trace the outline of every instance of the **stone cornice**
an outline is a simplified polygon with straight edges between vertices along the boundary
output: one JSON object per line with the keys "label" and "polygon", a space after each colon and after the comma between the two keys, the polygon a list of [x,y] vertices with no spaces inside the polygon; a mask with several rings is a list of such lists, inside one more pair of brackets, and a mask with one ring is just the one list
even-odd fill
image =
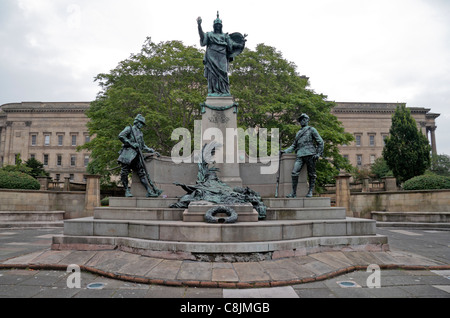
{"label": "stone cornice", "polygon": [[15,103],[5,104],[0,106],[1,110],[5,113],[13,113],[20,112],[24,113],[35,112],[85,112],[90,106],[90,102],[52,102],[48,103],[38,102],[24,102],[20,103]]}
{"label": "stone cornice", "polygon": [[[337,113],[394,113],[396,108],[403,103],[374,103],[340,102],[336,102],[336,106],[332,110],[332,112]],[[434,118],[438,118],[439,114],[435,114],[427,113],[431,110],[429,108],[419,107],[406,107],[413,113],[418,113],[435,116]]]}

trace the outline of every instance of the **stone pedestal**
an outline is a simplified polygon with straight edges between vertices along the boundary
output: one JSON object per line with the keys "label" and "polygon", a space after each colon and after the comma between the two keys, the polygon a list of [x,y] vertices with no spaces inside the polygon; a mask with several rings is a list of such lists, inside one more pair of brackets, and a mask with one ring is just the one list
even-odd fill
{"label": "stone pedestal", "polygon": [[203,104],[201,129],[202,137],[202,146],[212,140],[215,140],[223,145],[221,148],[216,150],[215,159],[216,163],[214,165],[219,169],[218,176],[220,180],[232,187],[242,186],[242,180],[240,174],[238,152],[237,121],[237,107],[232,96],[227,97],[207,97],[206,102]]}
{"label": "stone pedestal", "polygon": [[87,214],[92,215],[94,214],[94,210],[95,208],[100,206],[100,175],[85,175],[86,181],[85,207],[85,210],[89,213]]}
{"label": "stone pedestal", "polygon": [[336,206],[346,208],[347,213],[347,217],[348,216],[352,217],[353,215],[352,211],[350,207],[350,188],[349,181],[351,176],[348,174],[339,174],[341,175],[335,177],[336,179]]}
{"label": "stone pedestal", "polygon": [[[191,202],[188,208],[183,213],[183,222],[204,222],[204,217],[207,211],[217,205],[213,203],[206,201],[199,201],[195,202]],[[258,213],[253,207],[251,203],[247,203],[245,204],[238,204],[234,205],[224,204],[219,205],[230,207],[235,210],[238,215],[238,222],[258,222]],[[222,217],[224,218],[229,217],[225,214],[217,213],[216,217]]]}

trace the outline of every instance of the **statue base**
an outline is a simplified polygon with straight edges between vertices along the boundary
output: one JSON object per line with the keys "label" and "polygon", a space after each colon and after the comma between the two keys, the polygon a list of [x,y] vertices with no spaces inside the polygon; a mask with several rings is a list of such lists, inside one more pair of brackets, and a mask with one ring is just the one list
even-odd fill
{"label": "statue base", "polygon": [[[253,207],[251,203],[239,204],[216,204],[206,201],[196,201],[190,203],[188,208],[183,213],[183,222],[205,222],[204,217],[208,210],[215,207],[220,206],[224,206],[232,208],[236,212],[238,216],[237,222],[258,222],[258,213]],[[228,216],[224,213],[218,213],[215,217],[222,218],[227,218]]]}

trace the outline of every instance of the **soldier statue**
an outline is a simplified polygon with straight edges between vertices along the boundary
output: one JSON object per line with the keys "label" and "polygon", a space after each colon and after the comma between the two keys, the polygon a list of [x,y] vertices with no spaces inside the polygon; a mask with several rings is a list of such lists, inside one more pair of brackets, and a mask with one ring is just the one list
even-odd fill
{"label": "soldier statue", "polygon": [[280,152],[282,153],[289,153],[296,152],[296,160],[291,174],[292,178],[292,193],[286,196],[289,198],[295,198],[300,172],[304,164],[306,164],[309,178],[309,190],[306,197],[312,197],[316,179],[316,162],[322,154],[323,156],[324,144],[323,140],[315,128],[308,125],[309,123],[309,116],[305,114],[301,114],[301,116],[297,119],[302,127],[297,133],[293,144],[288,148]]}
{"label": "soldier statue", "polygon": [[120,172],[121,181],[125,189],[125,197],[133,197],[128,186],[128,175],[132,170],[138,174],[140,181],[147,191],[147,197],[157,197],[163,192],[154,186],[149,176],[145,166],[144,158],[142,154],[143,151],[157,155],[159,158],[160,154],[152,149],[145,145],[141,129],[145,124],[145,118],[140,114],[138,114],[135,119],[133,125],[128,126],[119,134],[119,138],[123,145],[119,153],[118,163],[121,165],[121,174]]}

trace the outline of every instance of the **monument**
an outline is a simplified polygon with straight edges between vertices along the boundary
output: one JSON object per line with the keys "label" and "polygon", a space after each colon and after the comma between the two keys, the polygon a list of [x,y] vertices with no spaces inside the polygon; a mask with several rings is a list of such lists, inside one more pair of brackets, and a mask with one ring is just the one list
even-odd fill
{"label": "monument", "polygon": [[[92,217],[66,220],[64,226],[64,234],[53,238],[52,249],[116,249],[155,257],[201,261],[255,261],[302,255],[333,250],[386,250],[388,238],[376,234],[376,221],[347,217],[345,207],[331,207],[331,198],[312,196],[315,178],[315,162],[323,153],[323,142],[315,129],[308,126],[307,115],[300,116],[302,128],[292,146],[286,149],[283,156],[276,156],[272,158],[279,170],[267,175],[261,172],[265,164],[260,160],[256,162],[241,162],[229,156],[238,154],[236,143],[226,139],[231,137],[226,132],[237,128],[238,105],[231,94],[228,73],[228,64],[241,53],[245,46],[245,37],[239,33],[226,34],[222,33],[222,21],[218,14],[213,24],[214,31],[204,33],[201,26],[202,19],[198,17],[197,22],[201,45],[207,47],[204,59],[204,73],[208,86],[208,95],[202,106],[202,137],[212,137],[203,144],[198,162],[176,163],[164,156],[141,159],[147,173],[158,187],[164,190],[164,195],[147,187],[138,168],[133,175],[132,196],[110,198],[108,207],[96,207]],[[146,147],[134,147],[132,139],[128,143],[135,150]],[[307,169],[309,177],[309,190],[307,184]]]}

